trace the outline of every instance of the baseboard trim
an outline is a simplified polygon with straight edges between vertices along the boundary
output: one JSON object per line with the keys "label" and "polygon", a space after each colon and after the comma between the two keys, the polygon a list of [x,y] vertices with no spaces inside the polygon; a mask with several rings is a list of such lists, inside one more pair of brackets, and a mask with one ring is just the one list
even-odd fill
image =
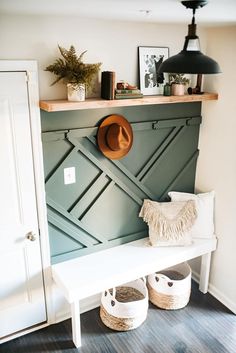
{"label": "baseboard trim", "polygon": [[[80,313],[82,314],[86,312],[94,309],[100,306],[101,298],[101,294],[98,294],[93,296],[82,300],[80,304]],[[58,323],[68,319],[71,318],[71,314],[68,310],[64,311],[63,310],[57,314],[54,323]]]}
{"label": "baseboard trim", "polygon": [[81,313],[83,313],[94,309],[100,306],[101,302],[101,294],[98,294],[86,299],[85,299],[81,301]]}
{"label": "baseboard trim", "polygon": [[44,328],[50,325],[49,324],[48,322],[45,323],[37,325],[35,325],[26,329],[21,330],[17,332],[4,337],[5,338],[0,338],[0,345],[9,341],[25,335],[36,331]]}
{"label": "baseboard trim", "polygon": [[200,277],[199,273],[196,272],[192,270],[192,278],[195,282],[199,283],[200,281]]}
{"label": "baseboard trim", "polygon": [[[236,315],[236,303],[233,303],[232,301],[213,285],[210,282],[209,285],[208,292],[224,305],[234,314]],[[200,277],[198,273],[194,271],[192,271],[192,276],[193,280],[199,283],[200,279]]]}

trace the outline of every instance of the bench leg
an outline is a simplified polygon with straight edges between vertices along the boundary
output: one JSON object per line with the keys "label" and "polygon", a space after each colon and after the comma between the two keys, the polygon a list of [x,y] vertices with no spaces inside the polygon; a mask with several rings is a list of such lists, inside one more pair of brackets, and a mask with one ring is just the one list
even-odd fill
{"label": "bench leg", "polygon": [[72,323],[72,333],[73,341],[76,347],[77,348],[81,347],[81,336],[80,317],[80,308],[79,301],[75,302],[74,301],[71,305]]}
{"label": "bench leg", "polygon": [[203,293],[207,293],[208,289],[209,275],[210,271],[211,253],[212,252],[202,255],[201,260],[200,280],[199,286],[199,290]]}

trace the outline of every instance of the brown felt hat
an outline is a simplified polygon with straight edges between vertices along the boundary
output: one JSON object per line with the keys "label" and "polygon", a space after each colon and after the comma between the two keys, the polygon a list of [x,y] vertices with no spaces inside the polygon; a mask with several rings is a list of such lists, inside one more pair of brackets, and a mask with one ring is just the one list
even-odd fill
{"label": "brown felt hat", "polygon": [[120,159],[128,153],[132,146],[133,139],[133,135],[132,128],[130,124],[123,116],[119,115],[111,115],[106,118],[102,122],[98,129],[97,138],[98,145],[101,151],[107,158],[112,159]]}

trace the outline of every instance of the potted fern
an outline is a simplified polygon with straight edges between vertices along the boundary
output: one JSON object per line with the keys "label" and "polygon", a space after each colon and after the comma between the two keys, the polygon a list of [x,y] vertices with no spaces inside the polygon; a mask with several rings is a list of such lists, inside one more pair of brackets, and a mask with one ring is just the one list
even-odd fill
{"label": "potted fern", "polygon": [[101,63],[89,64],[83,63],[82,59],[86,51],[82,52],[79,56],[77,56],[75,48],[72,44],[68,50],[58,45],[59,50],[62,57],[57,59],[53,64],[47,66],[45,70],[50,72],[58,76],[52,84],[53,85],[61,80],[67,85],[68,101],[85,101],[85,90],[90,87],[94,76],[98,73]]}
{"label": "potted fern", "polygon": [[189,83],[189,79],[184,76],[184,74],[180,73],[170,73],[169,76],[169,80],[171,85],[171,89],[172,95],[184,95],[185,91],[185,85]]}

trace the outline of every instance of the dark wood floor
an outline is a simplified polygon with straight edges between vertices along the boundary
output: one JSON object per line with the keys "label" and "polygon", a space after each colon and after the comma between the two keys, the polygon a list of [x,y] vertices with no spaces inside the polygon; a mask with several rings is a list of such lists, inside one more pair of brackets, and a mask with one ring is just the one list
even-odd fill
{"label": "dark wood floor", "polygon": [[184,309],[172,311],[159,310],[150,304],[148,315],[147,319],[143,325],[133,331],[125,332],[115,332],[105,327],[102,323],[99,317],[99,310],[95,309],[82,315],[82,339],[83,347],[77,350],[74,346],[71,340],[71,324],[70,320],[51,326],[0,345],[0,353],[61,353],[73,353],[77,352],[84,353],[210,353],[236,353],[236,316],[232,313],[209,294],[204,295],[199,292],[195,283],[193,283],[190,303]]}

